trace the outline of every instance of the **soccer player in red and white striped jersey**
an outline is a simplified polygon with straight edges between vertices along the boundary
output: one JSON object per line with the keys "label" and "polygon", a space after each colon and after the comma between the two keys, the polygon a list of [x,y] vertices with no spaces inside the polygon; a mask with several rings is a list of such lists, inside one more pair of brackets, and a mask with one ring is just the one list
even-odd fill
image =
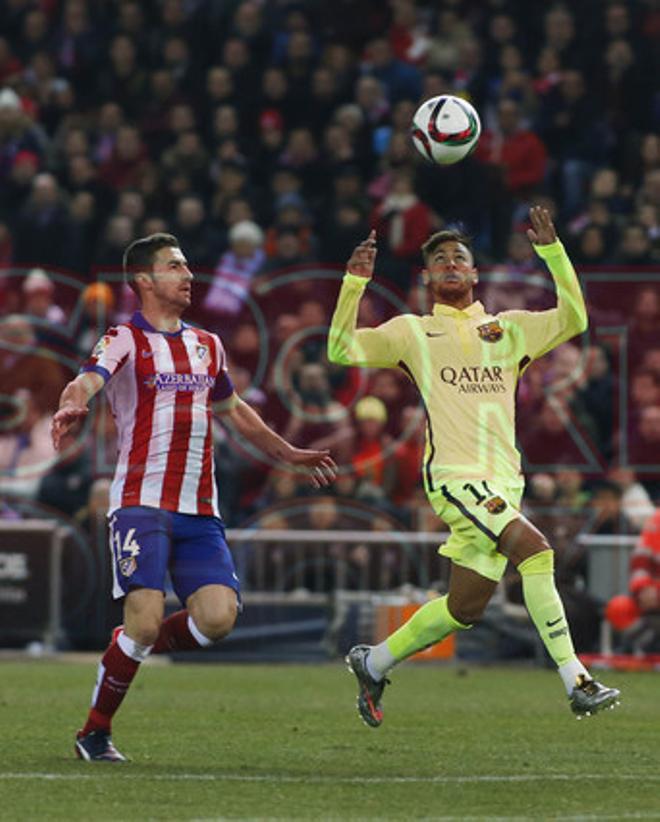
{"label": "soccer player in red and white striped jersey", "polygon": [[[64,388],[52,425],[53,442],[57,450],[65,450],[79,433],[91,398],[105,388],[119,433],[119,455],[110,494],[109,521],[115,598],[124,597],[124,623],[102,658],[87,722],[76,738],[76,754],[84,760],[123,761],[111,740],[111,721],[140,665],[149,653],[204,647],[230,633],[240,606],[240,588],[219,512],[213,462],[212,413],[219,413],[271,461],[287,464],[308,474],[313,486],[326,486],[335,478],[336,466],[328,452],[294,448],[264,424],[258,414],[237,396],[228,373],[224,348],[218,336],[183,323],[181,316],[190,305],[193,276],[175,236],[157,234],[134,241],[124,255],[125,278],[140,297],[141,309],[126,323],[107,330],[76,378]],[[167,571],[184,608],[164,620],[164,590]]]}

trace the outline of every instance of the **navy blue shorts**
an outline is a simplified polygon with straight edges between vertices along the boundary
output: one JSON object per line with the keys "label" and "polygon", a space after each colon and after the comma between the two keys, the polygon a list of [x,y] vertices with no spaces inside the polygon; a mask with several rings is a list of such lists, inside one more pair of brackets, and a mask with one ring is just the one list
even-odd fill
{"label": "navy blue shorts", "polygon": [[183,604],[200,587],[211,584],[220,584],[235,590],[240,603],[240,586],[232,556],[226,542],[223,523],[217,517],[184,514],[143,506],[119,508],[111,515],[109,523],[113,573],[113,597],[120,598],[134,588],[147,588],[165,591],[168,570],[176,594]]}

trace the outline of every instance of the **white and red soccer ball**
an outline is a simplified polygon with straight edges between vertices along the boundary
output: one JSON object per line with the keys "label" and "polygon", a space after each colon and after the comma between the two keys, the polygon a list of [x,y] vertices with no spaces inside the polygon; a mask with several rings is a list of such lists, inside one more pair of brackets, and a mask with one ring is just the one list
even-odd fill
{"label": "white and red soccer ball", "polygon": [[441,95],[427,100],[420,105],[413,117],[411,129],[412,141],[418,151],[427,161],[442,165],[453,164],[465,158],[475,149],[481,132],[481,123],[477,112],[471,104],[465,100],[451,95]]}

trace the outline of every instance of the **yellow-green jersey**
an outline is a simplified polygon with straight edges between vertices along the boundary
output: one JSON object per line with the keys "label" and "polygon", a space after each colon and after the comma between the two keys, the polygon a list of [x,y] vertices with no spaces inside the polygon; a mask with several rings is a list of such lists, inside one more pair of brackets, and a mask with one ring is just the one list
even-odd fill
{"label": "yellow-green jersey", "polygon": [[577,276],[561,242],[535,247],[537,254],[546,261],[556,285],[557,307],[544,311],[511,310],[491,316],[479,301],[462,310],[436,303],[430,315],[400,315],[375,328],[356,329],[359,302],[368,280],[348,273],[344,277],[329,333],[328,354],[331,362],[349,365],[400,368],[414,381],[422,397],[427,417],[426,443],[423,476],[427,494],[434,495],[443,483],[453,478],[486,480],[492,479],[508,483],[520,480],[520,455],[515,446],[515,399],[517,382],[530,362],[586,329],[587,321],[585,305]]}

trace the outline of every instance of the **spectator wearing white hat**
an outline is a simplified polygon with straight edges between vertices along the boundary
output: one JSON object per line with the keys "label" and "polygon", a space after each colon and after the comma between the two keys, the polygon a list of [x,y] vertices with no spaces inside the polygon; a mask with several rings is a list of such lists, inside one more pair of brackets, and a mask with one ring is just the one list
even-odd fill
{"label": "spectator wearing white hat", "polygon": [[55,285],[46,272],[40,268],[34,268],[27,274],[22,284],[23,306],[24,313],[34,329],[37,344],[44,346],[54,343],[62,342],[61,334],[67,324],[67,318],[63,310],[55,301]]}
{"label": "spectator wearing white hat", "polygon": [[233,225],[228,234],[230,248],[221,257],[215,269],[213,281],[204,301],[204,307],[209,313],[221,316],[235,317],[239,314],[246,301],[250,286],[255,277],[261,272],[266,258],[263,248],[264,232],[257,224],[249,220],[243,220]]}
{"label": "spectator wearing white hat", "polygon": [[64,312],[54,301],[54,295],[55,287],[53,282],[44,270],[40,268],[33,268],[23,281],[22,289],[24,297],[24,309],[31,319],[41,320],[53,324],[60,324],[66,322],[66,316]]}
{"label": "spectator wearing white hat", "polygon": [[5,183],[10,175],[16,156],[22,152],[30,152],[41,158],[46,148],[47,138],[42,128],[34,123],[30,117],[24,110],[19,96],[13,89],[7,87],[0,89],[0,183]]}

